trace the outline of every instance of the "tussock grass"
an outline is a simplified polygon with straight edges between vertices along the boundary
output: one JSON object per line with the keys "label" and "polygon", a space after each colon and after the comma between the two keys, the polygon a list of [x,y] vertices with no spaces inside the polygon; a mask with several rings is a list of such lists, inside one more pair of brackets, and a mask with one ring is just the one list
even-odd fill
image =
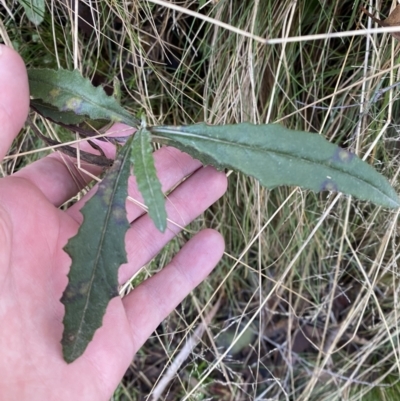
{"label": "tussock grass", "polygon": [[[152,393],[169,366],[212,306],[220,299],[219,310],[197,345],[171,380],[161,399],[282,400],[397,400],[399,396],[399,287],[397,213],[335,194],[315,194],[294,188],[262,189],[256,181],[232,173],[227,195],[194,223],[145,268],[138,279],[143,279],[165,265],[190,234],[206,226],[218,228],[226,239],[226,255],[215,272],[164,321],[138,354],[114,396],[113,400],[143,400]],[[122,103],[136,113],[145,112],[149,124],[180,124],[204,121],[214,124],[279,122],[289,128],[315,132],[358,153],[384,174],[398,190],[399,158],[399,114],[398,87],[385,90],[399,80],[399,44],[388,34],[329,39],[330,33],[374,26],[357,8],[362,4],[359,0],[332,1],[209,1],[200,11],[199,2],[186,0],[180,5],[259,36],[274,38],[326,33],[326,39],[268,46],[185,14],[147,2],[94,2],[79,15],[87,22],[79,22],[70,3],[52,0],[44,22],[38,28],[29,24],[21,8],[14,4],[10,14],[2,10],[2,38],[10,41],[20,52],[29,66],[78,68],[97,83],[111,89],[115,75],[122,81]],[[42,146],[25,134],[18,138],[11,153],[15,154]],[[387,16],[396,2],[379,2],[381,16]],[[1,166],[8,175],[19,165],[8,160]],[[38,120],[38,124],[53,136],[61,134]],[[22,164],[30,162],[35,156],[20,157]]]}

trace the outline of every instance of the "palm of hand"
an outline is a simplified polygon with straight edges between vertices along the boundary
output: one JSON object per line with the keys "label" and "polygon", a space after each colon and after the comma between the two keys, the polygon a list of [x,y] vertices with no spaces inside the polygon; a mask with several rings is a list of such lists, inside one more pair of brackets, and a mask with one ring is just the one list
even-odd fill
{"label": "palm of hand", "polygon": [[[207,276],[219,259],[223,250],[223,242],[219,234],[211,230],[202,231],[189,241],[171,263],[159,273],[143,283],[124,299],[114,298],[107,309],[102,328],[98,330],[84,355],[69,365],[63,361],[60,341],[62,336],[64,308],[59,300],[67,284],[67,275],[71,261],[62,248],[77,231],[82,218],[79,210],[84,203],[84,198],[65,212],[57,208],[77,191],[76,181],[71,176],[72,163],[68,169],[58,155],[51,155],[0,181],[0,242],[2,250],[0,257],[0,346],[2,350],[0,361],[0,389],[2,400],[21,399],[57,399],[108,400],[130,363],[134,354],[160,322],[181,300],[192,289]],[[223,194],[226,187],[225,176],[210,168],[199,169],[199,163],[175,149],[164,148],[157,152],[156,159],[160,179],[166,191],[190,173],[196,172],[170,195],[168,212],[170,220],[188,223]],[[0,152],[2,158],[25,118],[28,106],[28,91],[25,68],[19,57],[9,49],[1,46],[2,52],[0,59],[0,86],[7,89],[0,94],[0,124],[4,129]],[[126,237],[128,263],[121,268],[119,276],[121,283],[125,281],[160,250],[179,230],[172,224],[164,235],[159,233],[139,207],[128,203],[127,212],[131,227]],[[138,198],[135,182],[132,178],[128,189],[131,196]],[[110,147],[105,149],[110,155],[113,151]]]}
{"label": "palm of hand", "polygon": [[[39,399],[60,399],[60,388],[65,399],[73,399],[78,396],[82,399],[102,399],[105,394],[111,394],[130,362],[129,358],[136,351],[121,299],[115,298],[105,319],[103,330],[99,331],[89,352],[73,364],[68,365],[63,361],[60,340],[63,328],[62,323],[64,309],[59,300],[67,283],[67,274],[70,263],[69,257],[62,251],[62,247],[70,236],[77,231],[78,223],[65,213],[57,209],[45,199],[41,192],[24,180],[3,179],[0,183],[0,193],[9,195],[6,199],[2,199],[0,212],[2,228],[2,249],[10,251],[3,253],[0,269],[1,319],[0,341],[3,356],[0,360],[0,389],[9,388],[10,394],[2,392],[4,399],[32,399],[33,393]],[[13,216],[5,211],[12,208]],[[64,383],[71,383],[67,388]]]}

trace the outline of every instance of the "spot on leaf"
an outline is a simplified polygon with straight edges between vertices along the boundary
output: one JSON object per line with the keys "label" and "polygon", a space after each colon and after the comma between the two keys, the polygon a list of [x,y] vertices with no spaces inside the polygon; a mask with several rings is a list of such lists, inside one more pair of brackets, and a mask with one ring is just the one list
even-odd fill
{"label": "spot on leaf", "polygon": [[74,97],[68,100],[67,101],[65,107],[61,110],[64,111],[73,111],[77,114],[80,114],[82,110],[83,101],[79,98]]}
{"label": "spot on leaf", "polygon": [[79,295],[83,295],[82,296],[87,294],[90,288],[90,282],[83,282],[85,283],[81,283],[78,290]]}
{"label": "spot on leaf", "polygon": [[323,182],[320,190],[323,191],[337,192],[338,191],[337,184],[331,179],[329,178]]}
{"label": "spot on leaf", "polygon": [[63,297],[68,300],[69,300],[73,299],[76,295],[76,292],[74,291],[70,288],[68,290],[64,291]]}
{"label": "spot on leaf", "polygon": [[121,221],[125,221],[126,217],[126,213],[122,210],[118,209],[114,209],[112,212],[112,218],[115,219],[116,222]]}
{"label": "spot on leaf", "polygon": [[57,98],[60,94],[61,90],[60,92],[60,89],[57,89],[56,88],[52,89],[49,93],[50,97],[53,98]]}
{"label": "spot on leaf", "polygon": [[333,156],[333,160],[334,162],[345,163],[349,163],[353,160],[355,156],[354,153],[352,153],[342,148],[338,148],[334,154]]}
{"label": "spot on leaf", "polygon": [[90,287],[90,283],[89,281],[85,281],[72,286],[68,286],[68,287],[64,292],[62,300],[63,299],[69,301],[76,300],[85,296],[86,296],[89,291]]}

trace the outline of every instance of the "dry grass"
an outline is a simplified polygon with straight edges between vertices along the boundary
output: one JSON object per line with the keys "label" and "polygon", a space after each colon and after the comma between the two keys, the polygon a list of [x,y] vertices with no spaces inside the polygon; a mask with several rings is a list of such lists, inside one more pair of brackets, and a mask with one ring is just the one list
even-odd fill
{"label": "dry grass", "polygon": [[[212,276],[178,307],[139,352],[114,396],[113,400],[151,400],[154,389],[189,338],[214,304],[221,302],[218,310],[199,341],[171,380],[160,399],[283,400],[337,400],[380,399],[397,400],[399,396],[399,288],[397,211],[389,211],[340,195],[311,193],[294,188],[264,189],[256,182],[234,173],[230,175],[230,187],[227,196],[189,227],[193,232],[205,226],[214,226],[223,233],[227,244],[226,255]],[[329,39],[331,33],[374,26],[358,9],[361,4],[358,0],[338,1],[210,1],[200,10],[198,1],[185,0],[180,5],[261,37],[280,38],[325,33],[325,39],[267,46],[240,34],[235,34],[215,24],[148,2],[99,2],[86,9],[86,19],[95,29],[80,22],[77,27],[72,9],[59,0],[49,4],[53,12],[38,29],[28,25],[21,9],[15,3],[11,10],[14,21],[3,10],[2,38],[7,36],[31,66],[78,68],[86,75],[107,87],[116,74],[122,82],[123,102],[135,112],[145,112],[150,124],[178,124],[204,121],[213,124],[278,122],[290,128],[318,133],[356,152],[383,173],[398,190],[399,156],[399,105],[396,87],[380,92],[399,81],[399,43],[386,34]],[[164,265],[185,240],[184,233],[149,265],[142,278]],[[22,135],[11,152],[15,153],[38,146]],[[386,17],[396,2],[374,2],[374,9]],[[6,165],[2,168],[9,173],[19,165]]]}

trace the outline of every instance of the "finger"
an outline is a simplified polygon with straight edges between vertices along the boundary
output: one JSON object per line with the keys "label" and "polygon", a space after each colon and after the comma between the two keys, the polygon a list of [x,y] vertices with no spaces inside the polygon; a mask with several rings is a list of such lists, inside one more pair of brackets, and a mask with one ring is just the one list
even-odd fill
{"label": "finger", "polygon": [[179,226],[184,227],[202,213],[225,193],[227,185],[227,180],[225,174],[217,171],[211,167],[207,167],[199,170],[174,190],[169,196],[166,204],[168,216],[170,220],[166,232],[162,233],[158,230],[147,214],[135,221],[132,225],[125,238],[128,257],[128,263],[122,266],[119,271],[119,277],[120,283],[124,283],[142,266],[150,260],[181,230]]}
{"label": "finger", "polygon": [[211,229],[207,229],[200,232],[185,245],[168,266],[154,276],[142,283],[127,296],[123,301],[137,351],[165,317],[200,283],[204,280],[216,265],[222,256],[224,248],[224,240],[219,233]]}
{"label": "finger", "polygon": [[29,109],[29,87],[26,69],[23,61],[19,55],[13,50],[3,45],[0,45],[0,125],[1,129],[0,152],[0,161],[4,158],[12,142],[22,127],[27,117]]}
{"label": "finger", "polygon": [[[163,193],[172,188],[184,178],[194,172],[201,166],[200,162],[194,159],[189,155],[171,147],[163,147],[154,153],[155,166],[157,171],[157,175],[161,183]],[[79,223],[84,219],[80,211],[83,206],[97,190],[96,185],[83,199],[72,206],[67,212],[72,217]],[[127,208],[128,220],[132,221],[137,217],[145,213],[143,208],[128,201]],[[140,202],[144,202],[137,188],[135,177],[130,177],[128,185],[128,195]]]}
{"label": "finger", "polygon": [[[103,170],[102,168],[82,161],[79,166],[76,159],[65,155],[59,152],[57,152],[35,162],[14,174],[15,177],[24,178],[40,190],[53,205],[59,206],[74,196],[93,179],[93,176],[98,176]],[[101,147],[107,158],[114,159],[115,155],[115,146],[108,142],[97,140],[92,141]],[[119,135],[124,135],[131,134],[135,130],[122,124],[116,124],[107,132]],[[93,149],[87,141],[81,141],[76,147],[87,152],[94,154],[100,154],[97,150]]]}

